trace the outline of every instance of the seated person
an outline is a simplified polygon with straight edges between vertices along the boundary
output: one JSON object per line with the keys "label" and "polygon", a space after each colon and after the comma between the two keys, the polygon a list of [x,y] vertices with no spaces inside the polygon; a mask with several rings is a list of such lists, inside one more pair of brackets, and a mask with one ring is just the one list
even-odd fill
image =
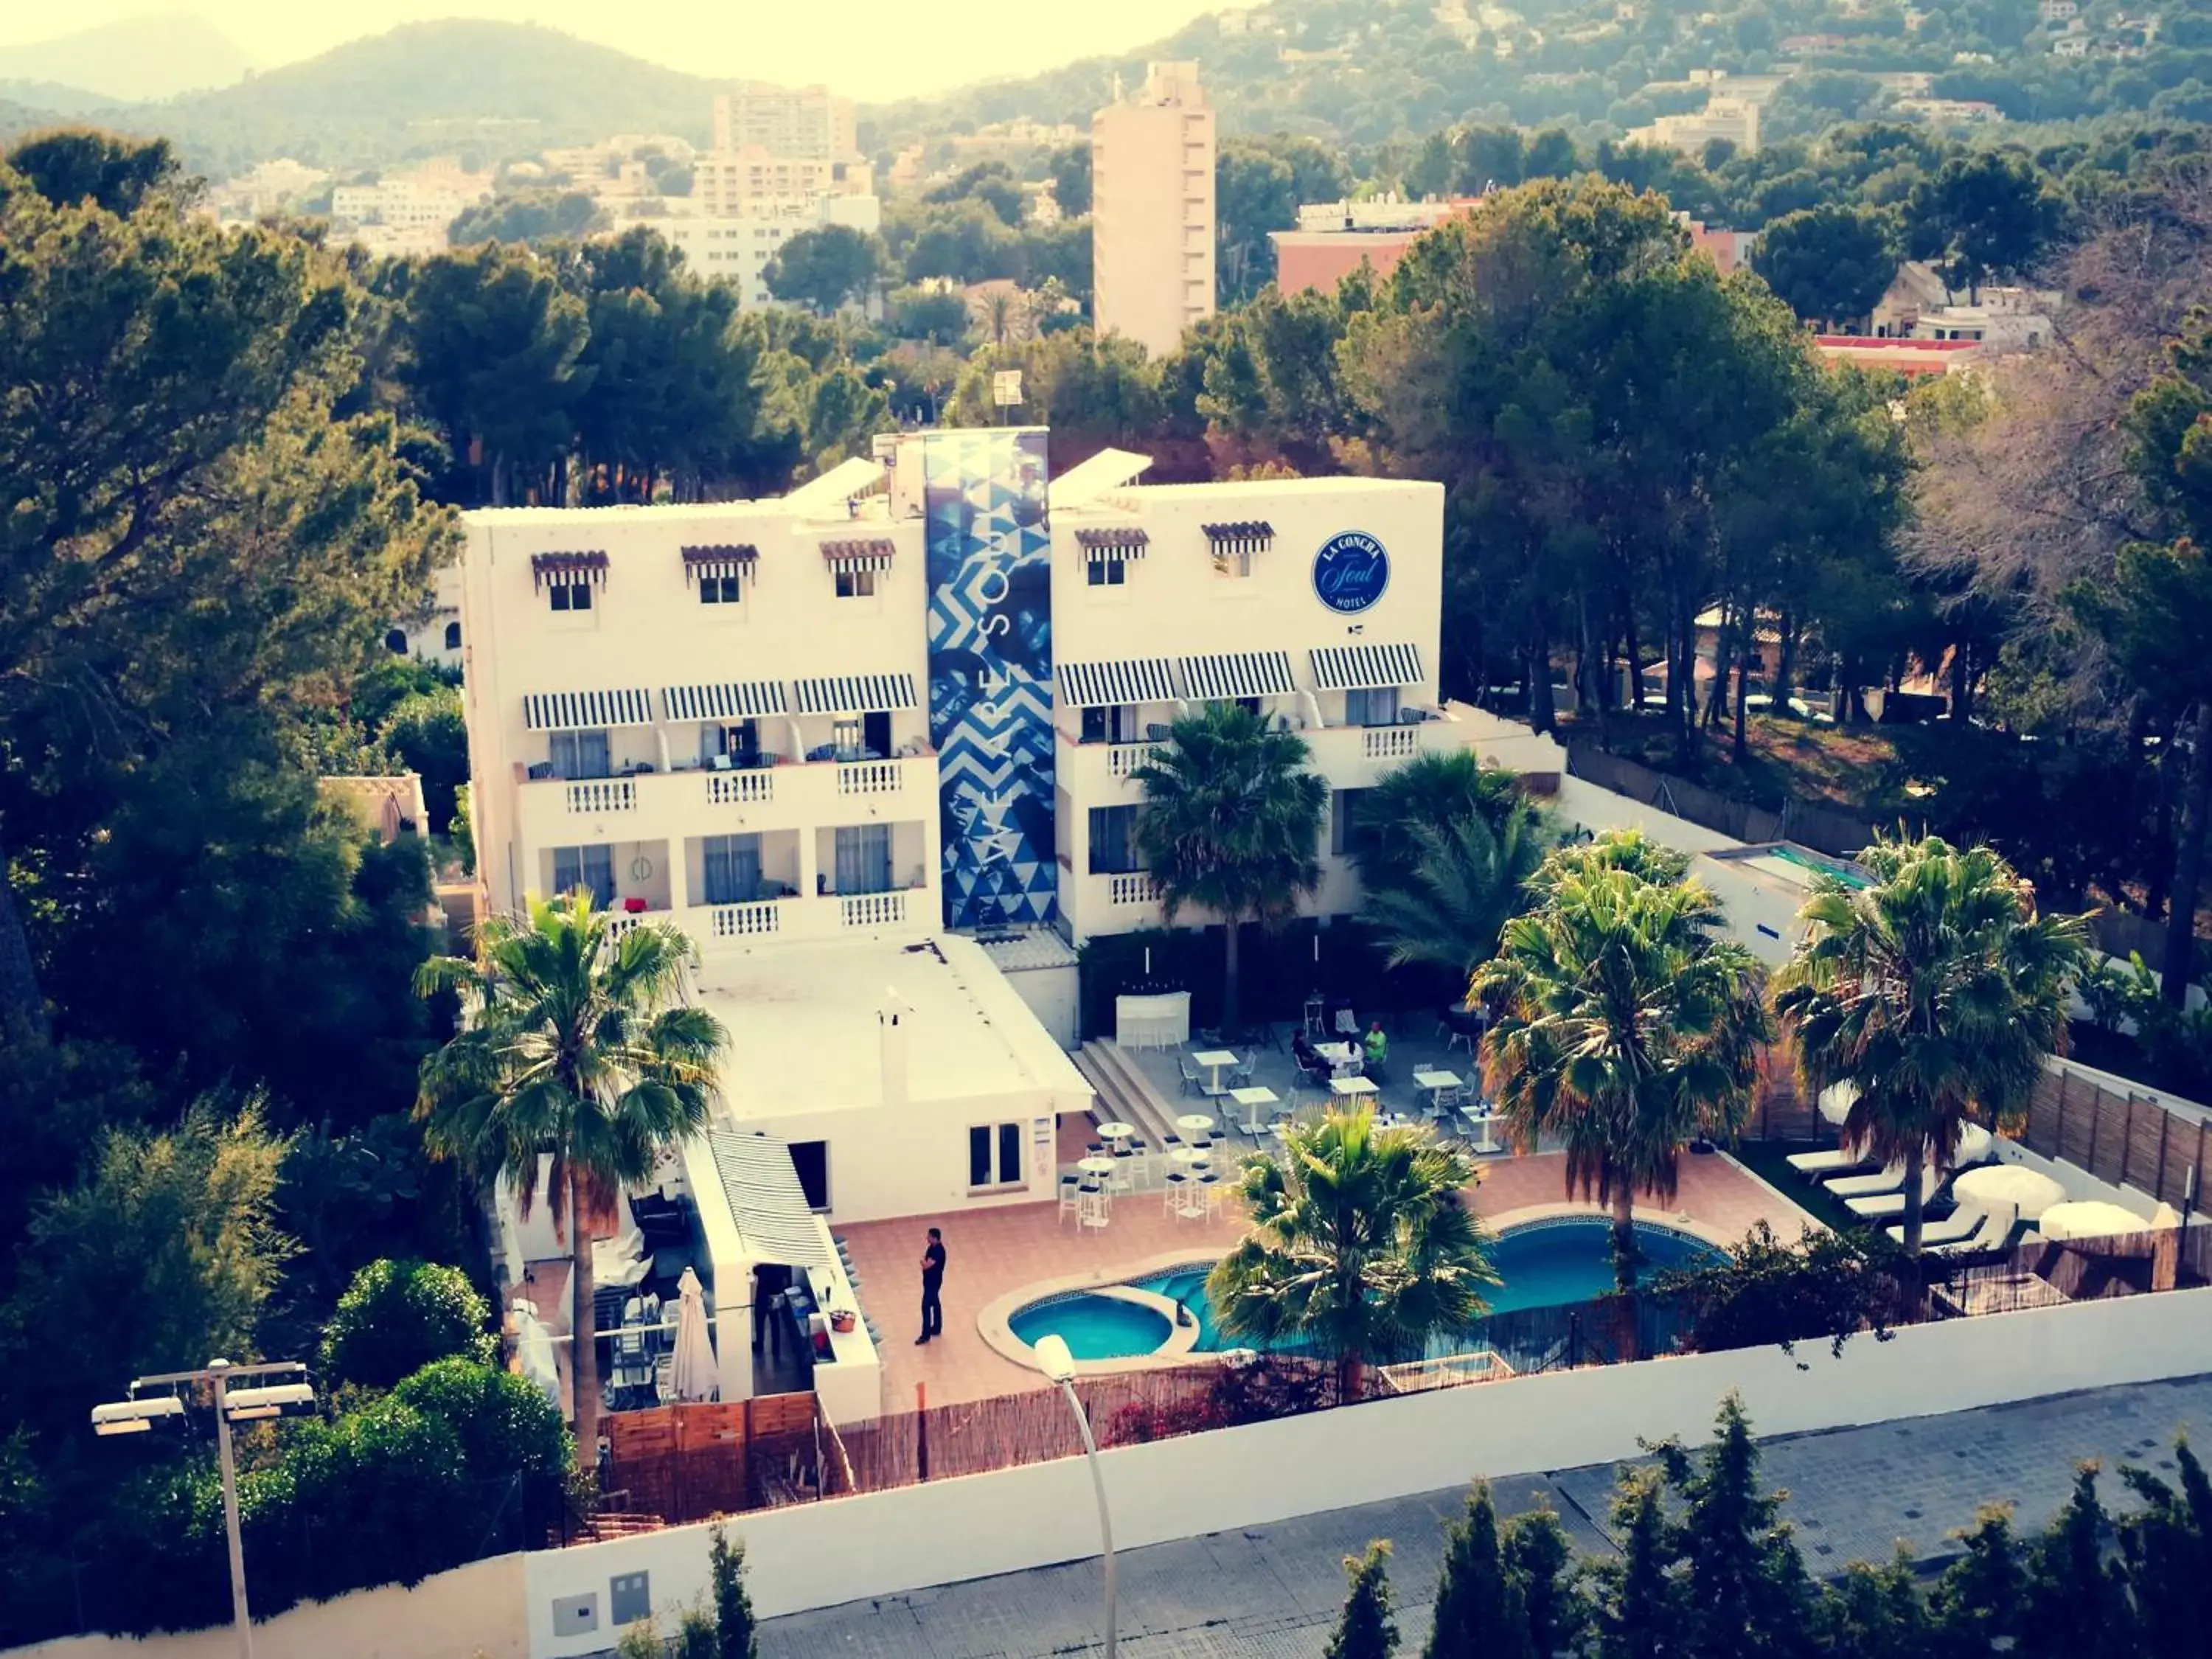
{"label": "seated person", "polygon": [[1302,1029],[1294,1035],[1291,1051],[1294,1063],[1302,1069],[1312,1069],[1322,1063],[1308,1034]]}
{"label": "seated person", "polygon": [[1384,1081],[1383,1067],[1388,1058],[1389,1044],[1388,1038],[1378,1020],[1371,1024],[1364,1041],[1363,1048],[1365,1076],[1379,1084]]}

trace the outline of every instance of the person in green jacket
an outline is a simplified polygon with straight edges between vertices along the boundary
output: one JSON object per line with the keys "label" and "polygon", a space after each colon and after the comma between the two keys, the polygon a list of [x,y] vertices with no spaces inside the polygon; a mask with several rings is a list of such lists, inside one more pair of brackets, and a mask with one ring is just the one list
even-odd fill
{"label": "person in green jacket", "polygon": [[1364,1041],[1364,1073],[1370,1079],[1379,1084],[1385,1080],[1382,1071],[1388,1059],[1389,1040],[1378,1020],[1371,1024]]}

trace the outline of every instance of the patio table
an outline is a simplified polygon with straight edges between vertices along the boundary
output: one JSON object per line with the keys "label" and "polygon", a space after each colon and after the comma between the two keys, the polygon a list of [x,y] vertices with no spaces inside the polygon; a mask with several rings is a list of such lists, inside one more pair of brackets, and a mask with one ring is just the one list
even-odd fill
{"label": "patio table", "polygon": [[1340,1076],[1332,1077],[1330,1083],[1331,1093],[1340,1099],[1355,1099],[1376,1096],[1379,1092],[1377,1086],[1372,1080],[1363,1076]]}
{"label": "patio table", "polygon": [[1133,1125],[1118,1121],[1102,1122],[1097,1126],[1102,1139],[1110,1143],[1124,1142],[1134,1138],[1138,1132]]}
{"label": "patio table", "polygon": [[1261,1127],[1259,1115],[1260,1109],[1278,1104],[1280,1098],[1271,1090],[1263,1086],[1254,1085],[1231,1090],[1231,1097],[1239,1105],[1246,1109],[1246,1132],[1257,1135]]}
{"label": "patio table", "polygon": [[1233,1051],[1220,1049],[1194,1053],[1192,1059],[1194,1064],[1209,1067],[1211,1072],[1206,1090],[1210,1096],[1224,1093],[1221,1073],[1224,1067],[1233,1067],[1239,1064],[1239,1058]]}
{"label": "patio table", "polygon": [[1193,1113],[1181,1115],[1176,1121],[1178,1130],[1187,1136],[1209,1134],[1215,1126],[1215,1119],[1209,1115]]}
{"label": "patio table", "polygon": [[1170,1155],[1171,1162],[1188,1167],[1206,1165],[1211,1160],[1211,1147],[1181,1146],[1173,1149]]}
{"label": "patio table", "polygon": [[1115,1160],[1109,1157],[1094,1154],[1086,1156],[1077,1163],[1078,1170],[1086,1174],[1102,1176],[1111,1175],[1116,1168]]}
{"label": "patio table", "polygon": [[1413,1081],[1416,1085],[1430,1093],[1431,1109],[1441,1110],[1442,1105],[1441,1097],[1444,1091],[1463,1087],[1463,1079],[1457,1074],[1448,1070],[1421,1067],[1413,1072]]}
{"label": "patio table", "polygon": [[1334,1073],[1340,1074],[1358,1068],[1362,1062],[1362,1056],[1354,1044],[1346,1042],[1332,1042],[1314,1044],[1314,1052],[1329,1064]]}

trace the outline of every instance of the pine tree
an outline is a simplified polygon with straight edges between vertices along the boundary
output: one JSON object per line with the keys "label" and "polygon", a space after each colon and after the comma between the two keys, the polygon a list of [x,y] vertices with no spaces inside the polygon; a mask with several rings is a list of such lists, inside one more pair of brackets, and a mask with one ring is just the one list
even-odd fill
{"label": "pine tree", "polygon": [[731,1543],[723,1527],[716,1526],[710,1535],[710,1571],[716,1627],[718,1659],[759,1659],[757,1625],[749,1595],[744,1582],[744,1551],[743,1542]]}
{"label": "pine tree", "polygon": [[1663,1506],[1664,1477],[1661,1469],[1650,1468],[1626,1472],[1618,1488],[1611,1517],[1620,1551],[1617,1559],[1600,1563],[1591,1571],[1597,1589],[1593,1613],[1598,1659],[1659,1659],[1684,1650],[1680,1646],[1681,1588],[1669,1573],[1675,1559],[1674,1545]]}
{"label": "pine tree", "polygon": [[2178,1488],[2142,1469],[2123,1467],[2122,1476],[2146,1507],[2119,1522],[2120,1542],[2137,1614],[2142,1645],[2149,1654],[2183,1653],[2203,1640],[2204,1597],[2212,1582],[2212,1480],[2184,1437],[2175,1443]]}
{"label": "pine tree", "polygon": [[1929,1610],[1942,1648],[1958,1659],[1985,1659],[2016,1636],[2026,1590],[2026,1573],[2021,1546],[2012,1527],[2009,1504],[1990,1504],[1981,1509],[1974,1528],[1954,1534],[1964,1550],[1944,1571],[1929,1594]]}
{"label": "pine tree", "polygon": [[2109,1521],[2096,1490],[2098,1465],[2087,1462],[2078,1468],[2073,1493],[2028,1553],[2023,1618],[2015,1651],[2025,1659],[2118,1659],[2135,1652],[2133,1611],[2129,1602],[2123,1567],[2105,1559]]}
{"label": "pine tree", "polygon": [[1562,1650],[1575,1648],[1589,1616],[1584,1598],[1572,1574],[1573,1554],[1558,1516],[1547,1508],[1511,1517],[1503,1528],[1503,1553],[1509,1580],[1522,1596],[1528,1624],[1530,1649],[1536,1659],[1550,1659]]}
{"label": "pine tree", "polygon": [[1345,1559],[1351,1585],[1339,1624],[1325,1650],[1325,1659],[1389,1659],[1395,1650],[1400,1633],[1391,1616],[1391,1599],[1386,1569],[1390,1547],[1387,1540],[1372,1541],[1363,1557]]}
{"label": "pine tree", "polygon": [[1518,1586],[1508,1577],[1500,1547],[1498,1521],[1488,1484],[1478,1483],[1468,1498],[1465,1516],[1448,1529],[1431,1635],[1423,1652],[1427,1659],[1533,1659],[1527,1607]]}
{"label": "pine tree", "polygon": [[1765,1659],[1802,1648],[1811,1603],[1811,1587],[1789,1527],[1779,1519],[1779,1497],[1758,1489],[1759,1453],[1740,1399],[1733,1391],[1722,1403],[1714,1438],[1694,1465],[1679,1446],[1661,1447],[1661,1463],[1684,1504],[1676,1536],[1690,1590],[1684,1604],[1688,1650],[1700,1659]]}
{"label": "pine tree", "polygon": [[1814,1610],[1814,1624],[1823,1659],[1936,1659],[1940,1650],[1935,1643],[1928,1611],[1918,1591],[1910,1550],[1901,1544],[1893,1560],[1883,1567],[1853,1562],[1840,1579],[1823,1590]]}

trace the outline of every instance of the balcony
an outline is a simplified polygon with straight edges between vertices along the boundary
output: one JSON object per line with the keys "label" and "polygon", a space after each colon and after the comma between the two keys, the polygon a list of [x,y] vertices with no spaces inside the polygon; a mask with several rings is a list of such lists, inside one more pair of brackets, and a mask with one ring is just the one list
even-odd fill
{"label": "balcony", "polygon": [[1107,902],[1118,909],[1130,905],[1156,907],[1160,902],[1160,885],[1147,872],[1109,874],[1105,878]]}
{"label": "balcony", "polygon": [[1147,741],[1134,743],[1112,744],[1106,745],[1108,775],[1116,779],[1127,779],[1138,770],[1165,755],[1168,745],[1157,742]]}
{"label": "balcony", "polygon": [[684,914],[684,924],[703,952],[872,933],[927,933],[936,920],[933,890],[913,889],[866,894],[790,896],[732,904],[693,906]]}
{"label": "balcony", "polygon": [[637,803],[634,780],[609,779],[563,781],[562,785],[567,811],[571,814],[596,815],[635,811]]}
{"label": "balcony", "polygon": [[633,836],[646,830],[673,837],[811,828],[866,818],[872,810],[862,803],[893,798],[903,817],[936,811],[938,757],[926,754],[857,762],[786,763],[769,767],[723,770],[686,769],[595,780],[526,780],[516,785],[518,831],[526,845],[562,845]]}

